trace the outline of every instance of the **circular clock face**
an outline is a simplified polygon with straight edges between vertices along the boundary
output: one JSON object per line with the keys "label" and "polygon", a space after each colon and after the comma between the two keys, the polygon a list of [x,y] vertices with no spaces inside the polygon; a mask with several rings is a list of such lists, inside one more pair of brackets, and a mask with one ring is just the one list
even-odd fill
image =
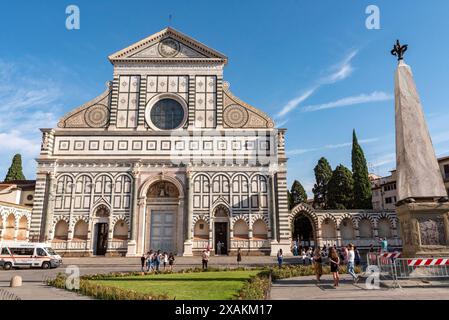
{"label": "circular clock face", "polygon": [[172,57],[176,56],[179,52],[180,46],[178,42],[172,39],[166,39],[162,41],[161,41],[159,45],[159,51],[162,56],[167,57]]}

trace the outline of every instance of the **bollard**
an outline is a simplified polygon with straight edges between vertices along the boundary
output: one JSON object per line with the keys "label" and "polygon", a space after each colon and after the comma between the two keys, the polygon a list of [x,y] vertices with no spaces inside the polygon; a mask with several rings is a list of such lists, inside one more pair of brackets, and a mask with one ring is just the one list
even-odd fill
{"label": "bollard", "polygon": [[22,286],[22,277],[20,276],[13,276],[11,279],[10,283],[10,287],[18,287]]}

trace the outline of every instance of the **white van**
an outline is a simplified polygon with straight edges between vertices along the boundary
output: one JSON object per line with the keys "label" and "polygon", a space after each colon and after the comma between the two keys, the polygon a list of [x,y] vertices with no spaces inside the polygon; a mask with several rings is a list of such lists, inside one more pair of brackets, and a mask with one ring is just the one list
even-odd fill
{"label": "white van", "polygon": [[27,267],[33,268],[34,267],[46,269],[59,267],[62,263],[62,258],[53,250],[49,244],[43,243],[0,242],[0,266],[7,270],[12,268]]}

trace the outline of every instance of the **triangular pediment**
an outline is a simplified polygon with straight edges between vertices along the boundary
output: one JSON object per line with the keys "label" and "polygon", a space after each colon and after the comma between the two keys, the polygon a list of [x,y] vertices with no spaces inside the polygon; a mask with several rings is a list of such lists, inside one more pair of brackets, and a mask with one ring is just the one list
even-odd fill
{"label": "triangular pediment", "polygon": [[156,61],[205,61],[227,63],[227,57],[214,49],[208,47],[194,39],[169,27],[109,56],[109,59],[112,63],[120,61],[135,62]]}

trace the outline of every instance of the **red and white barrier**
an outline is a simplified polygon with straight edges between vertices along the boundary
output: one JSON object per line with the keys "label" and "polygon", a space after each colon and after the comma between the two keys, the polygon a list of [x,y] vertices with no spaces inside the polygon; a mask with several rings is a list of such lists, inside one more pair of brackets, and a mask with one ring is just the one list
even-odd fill
{"label": "red and white barrier", "polygon": [[401,256],[401,252],[383,252],[385,253],[381,253],[380,256],[382,258],[388,258],[395,259],[400,257]]}
{"label": "red and white barrier", "polygon": [[418,259],[409,259],[407,260],[408,266],[436,266],[449,265],[449,259],[445,258],[438,258],[434,259],[432,258],[426,259],[422,259],[416,258]]}

